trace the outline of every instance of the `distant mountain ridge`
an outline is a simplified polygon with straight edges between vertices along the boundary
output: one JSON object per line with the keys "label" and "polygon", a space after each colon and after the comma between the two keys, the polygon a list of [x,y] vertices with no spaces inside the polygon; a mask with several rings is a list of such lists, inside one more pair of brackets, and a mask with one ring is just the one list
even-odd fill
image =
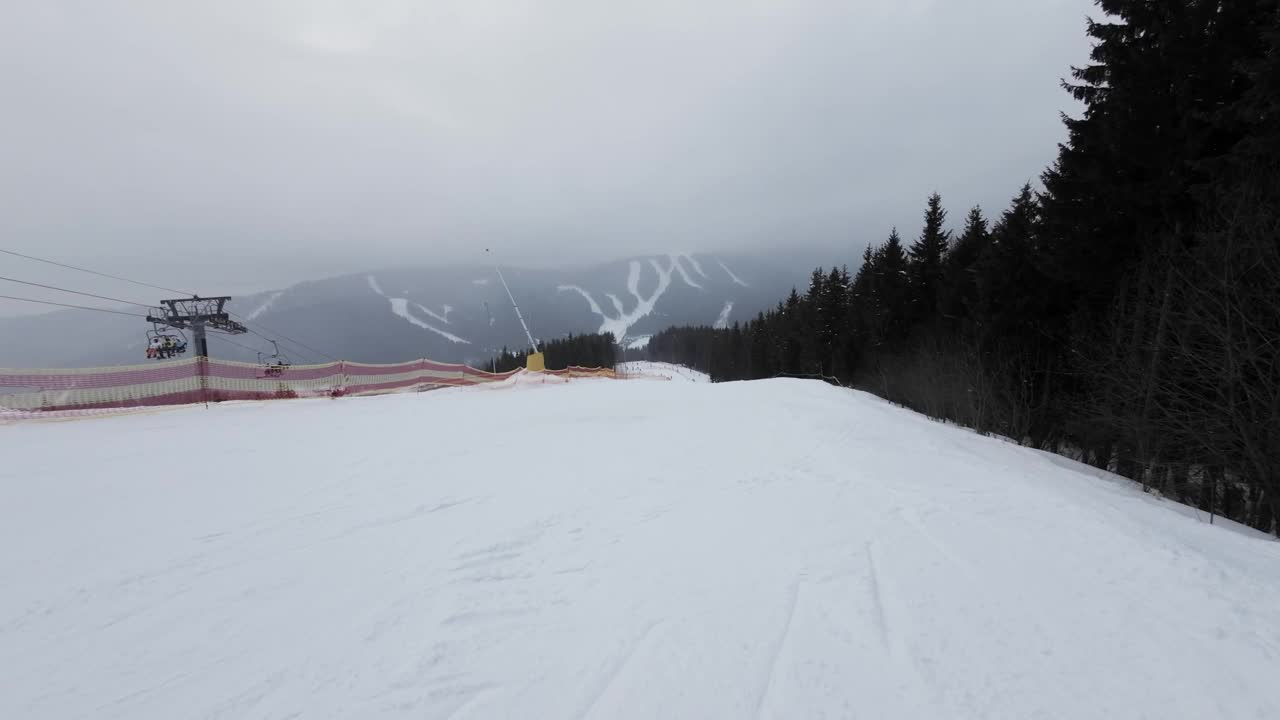
{"label": "distant mountain ridge", "polygon": [[[276,339],[283,354],[294,363],[325,361],[329,357],[377,363],[425,357],[442,361],[482,364],[503,347],[523,347],[528,343],[494,268],[475,265],[398,267],[326,278],[233,299],[227,308],[257,333],[229,338],[211,335],[210,354],[224,359],[256,361],[258,352],[272,353],[272,345],[264,337]],[[502,267],[503,274],[535,337],[548,339],[572,333],[611,332],[622,345],[641,345],[649,335],[669,326],[688,324],[727,326],[773,306],[793,286],[806,280],[808,267],[792,259],[784,270],[776,257],[672,253],[637,257],[570,270]],[[32,317],[0,318],[0,366],[67,367],[144,363],[146,323],[137,319],[70,310]]]}

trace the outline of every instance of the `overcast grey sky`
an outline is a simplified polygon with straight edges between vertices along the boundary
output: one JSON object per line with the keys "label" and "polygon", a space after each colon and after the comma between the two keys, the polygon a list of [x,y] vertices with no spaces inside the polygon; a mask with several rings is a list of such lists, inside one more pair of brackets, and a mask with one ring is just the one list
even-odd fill
{"label": "overcast grey sky", "polygon": [[[840,247],[842,260],[895,225],[914,236],[927,193],[940,190],[955,222],[976,202],[996,215],[1020,184],[1039,175],[1064,135],[1058,113],[1076,110],[1057,82],[1086,58],[1085,17],[1098,14],[1088,0],[654,0],[179,1],[6,0],[0,4],[0,231],[3,247],[228,293],[264,289],[319,275],[404,262],[471,260],[489,245],[511,262],[581,262],[666,250],[746,250],[792,243]],[[19,262],[0,257],[2,276]]]}

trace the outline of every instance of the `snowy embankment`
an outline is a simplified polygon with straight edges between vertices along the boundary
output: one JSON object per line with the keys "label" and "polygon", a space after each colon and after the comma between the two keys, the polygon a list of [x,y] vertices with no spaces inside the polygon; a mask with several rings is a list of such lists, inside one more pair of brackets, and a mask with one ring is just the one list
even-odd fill
{"label": "snowy embankment", "polygon": [[1280,717],[1280,545],[1244,529],[1209,525],[1116,479],[1063,460],[933,422],[862,394],[796,379],[722,385],[591,380],[559,385],[441,391],[417,395],[239,404],[83,421],[0,427],[0,523],[6,538],[0,545],[0,718],[346,717],[528,718],[1137,718]]}

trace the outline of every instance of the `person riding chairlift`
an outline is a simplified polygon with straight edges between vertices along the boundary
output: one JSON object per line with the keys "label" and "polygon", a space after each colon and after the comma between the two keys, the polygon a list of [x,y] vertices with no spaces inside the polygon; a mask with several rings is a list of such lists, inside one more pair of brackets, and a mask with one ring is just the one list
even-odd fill
{"label": "person riding chairlift", "polygon": [[146,353],[147,358],[152,359],[168,359],[180,352],[180,347],[174,338],[170,336],[162,336],[151,338]]}

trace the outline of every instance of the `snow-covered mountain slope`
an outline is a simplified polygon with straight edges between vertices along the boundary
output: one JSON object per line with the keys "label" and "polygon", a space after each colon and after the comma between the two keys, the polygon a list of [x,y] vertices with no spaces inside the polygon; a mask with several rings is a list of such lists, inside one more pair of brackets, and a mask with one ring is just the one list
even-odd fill
{"label": "snow-covered mountain slope", "polygon": [[[229,309],[264,335],[299,340],[314,351],[285,340],[280,346],[294,362],[320,361],[325,356],[367,362],[394,362],[423,356],[443,361],[483,363],[503,347],[523,347],[527,342],[492,266],[438,266],[383,269],[299,284],[285,289],[232,299]],[[751,256],[727,258],[679,253],[563,270],[503,268],[508,282],[535,336],[548,339],[572,333],[612,332],[624,346],[676,323],[706,325],[745,320],[770,307],[807,276],[807,265]],[[142,362],[147,324],[138,319],[67,310],[38,318],[0,318],[0,366],[68,367]],[[231,340],[214,335],[210,352],[220,358],[253,361],[256,354],[233,343],[270,351],[265,339],[254,334]]]}
{"label": "snow-covered mountain slope", "polygon": [[[783,380],[720,385],[635,380],[461,390],[371,398],[228,405],[86,421],[2,427],[0,592],[0,718],[344,717],[359,718],[1280,718],[1280,544],[1230,524],[1211,526],[1187,508],[1145,496],[1130,484],[1059,458],[936,423],[868,396],[809,382]],[[191,463],[191,438],[210,450]]]}

